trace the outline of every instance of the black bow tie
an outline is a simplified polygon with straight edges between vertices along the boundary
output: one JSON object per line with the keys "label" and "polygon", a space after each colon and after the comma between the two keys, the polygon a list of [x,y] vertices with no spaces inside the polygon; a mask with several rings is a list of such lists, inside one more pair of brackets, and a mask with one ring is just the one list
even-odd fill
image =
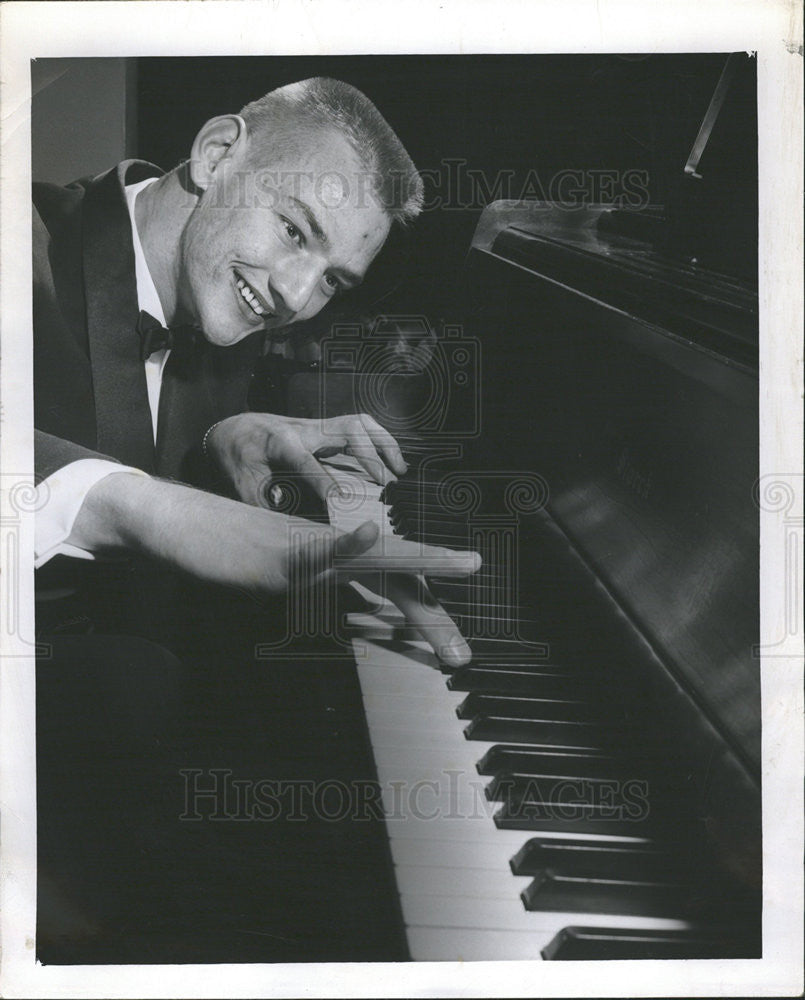
{"label": "black bow tie", "polygon": [[137,330],[140,340],[140,353],[141,359],[144,363],[153,353],[163,349],[173,349],[179,346],[192,347],[196,342],[198,333],[197,329],[191,326],[181,326],[168,329],[162,326],[157,319],[144,310],[139,313],[137,324]]}

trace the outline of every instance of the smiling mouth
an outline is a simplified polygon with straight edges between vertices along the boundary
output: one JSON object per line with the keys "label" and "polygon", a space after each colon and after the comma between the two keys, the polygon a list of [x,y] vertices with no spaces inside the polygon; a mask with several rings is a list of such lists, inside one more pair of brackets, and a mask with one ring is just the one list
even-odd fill
{"label": "smiling mouth", "polygon": [[257,317],[264,321],[268,319],[276,318],[276,313],[270,310],[259,295],[239,273],[235,271],[237,289],[240,296],[253,313]]}

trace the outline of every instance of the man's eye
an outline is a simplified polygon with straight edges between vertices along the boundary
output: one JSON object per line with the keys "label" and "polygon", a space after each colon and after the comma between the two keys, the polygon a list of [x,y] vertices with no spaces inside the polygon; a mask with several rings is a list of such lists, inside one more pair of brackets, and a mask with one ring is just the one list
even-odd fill
{"label": "man's eye", "polygon": [[326,274],[324,280],[331,294],[341,291],[341,286],[339,280],[332,275]]}
{"label": "man's eye", "polygon": [[292,223],[286,220],[284,223],[284,227],[289,238],[298,245],[302,245],[303,240],[303,236],[299,229]]}

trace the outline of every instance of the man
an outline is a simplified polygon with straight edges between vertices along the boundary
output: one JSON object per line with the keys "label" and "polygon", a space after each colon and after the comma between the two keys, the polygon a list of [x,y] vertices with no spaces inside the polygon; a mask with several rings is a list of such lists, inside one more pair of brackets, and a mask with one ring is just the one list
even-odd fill
{"label": "man", "polygon": [[[263,337],[312,316],[362,280],[396,220],[404,222],[420,211],[422,183],[397,137],[365,96],[342,82],[315,79],[285,87],[233,114],[211,119],[198,133],[188,161],[166,175],[145,163],[128,162],[90,182],[35,189],[34,280],[36,460],[42,502],[36,524],[41,603],[37,612],[38,631],[49,651],[37,668],[39,859],[39,957],[46,961],[139,961],[137,929],[160,913],[165,925],[154,936],[176,961],[174,929],[188,912],[205,913],[217,942],[231,908],[241,852],[250,857],[258,834],[243,829],[218,895],[202,872],[221,845],[177,826],[176,780],[182,764],[196,766],[208,747],[230,747],[220,764],[252,766],[252,745],[274,731],[292,742],[298,729],[334,754],[340,734],[271,701],[278,683],[274,664],[255,663],[253,636],[239,626],[243,608],[221,595],[243,591],[265,600],[296,585],[387,570],[387,593],[448,665],[466,662],[470,652],[454,625],[422,585],[419,574],[464,575],[477,569],[478,557],[384,538],[368,523],[349,533],[266,509],[266,488],[278,466],[300,473],[323,498],[333,483],[316,454],[347,450],[378,483],[405,471],[395,440],[372,418],[352,416],[317,422],[244,411],[250,372]],[[160,644],[159,614],[174,623],[188,612],[193,637],[182,663]],[[262,941],[289,940],[282,903]],[[46,601],[67,575],[78,579],[77,596]],[[238,500],[207,492],[216,475],[225,477]],[[336,672],[325,687],[326,711],[338,711]],[[310,671],[292,692],[293,709],[304,706]],[[133,574],[105,560],[123,553],[132,557]],[[178,570],[179,600],[163,577]],[[72,951],[78,939],[98,942],[96,950]],[[194,900],[172,910],[168,895]],[[227,654],[215,657],[210,645],[222,641]],[[160,895],[153,878],[175,887]],[[203,589],[181,590],[186,577]]]}
{"label": "man", "polygon": [[[125,548],[211,582],[272,594],[287,588],[292,562],[368,555],[363,562],[375,566],[379,552],[371,526],[342,538],[320,529],[304,552],[288,552],[288,519],[140,475],[144,471],[190,482],[200,479],[202,445],[247,504],[265,503],[265,486],[278,462],[306,477],[322,497],[332,484],[314,454],[323,448],[349,450],[379,483],[406,469],[395,440],[371,418],[347,417],[321,422],[292,421],[265,414],[241,413],[255,338],[316,315],[332,298],[359,284],[395,222],[414,217],[421,204],[421,181],[398,139],[367,98],[345,84],[320,78],[285,87],[244,108],[241,115],[225,115],[207,122],[196,137],[189,162],[161,177],[139,163],[128,165],[68,194],[43,189],[37,203],[45,224],[35,219],[36,414],[38,473],[47,477],[38,534],[38,562],[60,553],[75,557]],[[469,658],[468,649],[446,614],[418,589],[392,578],[390,595],[446,662],[457,664]],[[195,325],[205,341],[195,348],[170,351],[162,344],[141,363],[135,326],[143,299],[164,326]],[[457,555],[383,542],[383,567],[467,573],[476,563]],[[132,251],[119,246],[125,228],[122,182],[131,212]],[[74,287],[83,277],[87,302],[82,304]],[[106,454],[128,466],[114,469],[101,459]],[[83,273],[77,260],[79,238],[83,241]],[[240,344],[233,362],[221,355]]]}

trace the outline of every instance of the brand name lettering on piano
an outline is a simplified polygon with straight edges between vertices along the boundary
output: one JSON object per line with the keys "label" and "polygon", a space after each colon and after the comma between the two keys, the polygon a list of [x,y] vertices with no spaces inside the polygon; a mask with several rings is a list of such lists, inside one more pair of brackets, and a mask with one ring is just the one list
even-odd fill
{"label": "brand name lettering on piano", "polygon": [[433,778],[389,780],[381,784],[366,780],[351,781],[236,777],[229,768],[185,769],[179,772],[184,781],[184,801],[179,820],[192,822],[211,821],[355,821],[402,820],[418,821],[490,819],[501,810],[509,820],[557,820],[567,823],[600,820],[643,822],[649,815],[648,783],[643,780],[585,779],[545,776],[501,776],[490,782],[463,770],[443,770]]}

